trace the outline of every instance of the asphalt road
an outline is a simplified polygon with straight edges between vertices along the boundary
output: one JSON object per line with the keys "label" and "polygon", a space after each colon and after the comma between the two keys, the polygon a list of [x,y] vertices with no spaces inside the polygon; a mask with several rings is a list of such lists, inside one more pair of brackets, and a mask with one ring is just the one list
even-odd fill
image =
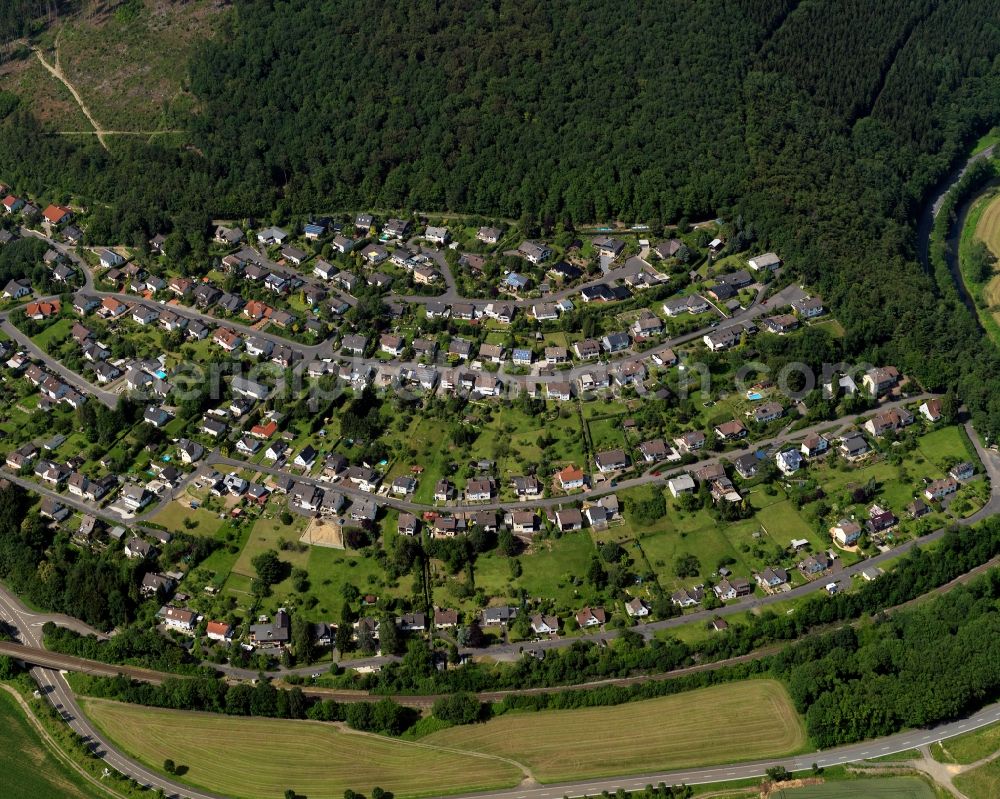
{"label": "asphalt road", "polygon": [[[218,795],[200,791],[181,785],[151,771],[141,764],[118,751],[105,740],[84,715],[61,671],[35,666],[30,672],[37,683],[40,691],[56,709],[72,730],[84,740],[93,752],[111,768],[134,779],[141,784],[154,789],[161,788],[168,797],[186,797],[190,799],[226,799]],[[17,639],[28,646],[42,648],[41,625],[50,618],[28,612],[19,601],[12,601],[6,591],[0,591],[0,616],[17,630]]]}

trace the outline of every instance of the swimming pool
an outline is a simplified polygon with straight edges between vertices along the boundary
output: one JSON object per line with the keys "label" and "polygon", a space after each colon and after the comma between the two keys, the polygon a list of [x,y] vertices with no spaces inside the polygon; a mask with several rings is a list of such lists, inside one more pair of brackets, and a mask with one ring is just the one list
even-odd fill
{"label": "swimming pool", "polygon": [[746,396],[748,400],[754,401],[758,401],[764,398],[761,393],[753,391],[748,391]]}

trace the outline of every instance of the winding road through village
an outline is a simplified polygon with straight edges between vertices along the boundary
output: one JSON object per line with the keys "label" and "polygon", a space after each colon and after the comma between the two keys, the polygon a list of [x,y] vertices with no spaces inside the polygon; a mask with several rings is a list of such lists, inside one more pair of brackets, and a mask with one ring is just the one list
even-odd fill
{"label": "winding road through village", "polygon": [[[1000,704],[994,704],[963,720],[844,747],[789,758],[544,785],[526,783],[512,789],[467,795],[461,799],[548,799],[643,788],[649,784],[696,784],[758,777],[775,764],[793,771],[843,764],[921,747],[1000,720]],[[31,671],[41,689],[69,724],[110,767],[152,788],[162,789],[167,796],[195,799],[221,799],[213,794],[191,788],[152,771],[116,749],[84,716],[60,668],[90,668],[53,655],[48,665],[35,665]],[[0,615],[14,630],[19,643],[34,650],[43,650],[41,627],[47,620],[86,634],[101,635],[72,617],[33,613],[8,591],[0,587]],[[815,581],[783,594],[756,597],[711,611],[703,611],[638,627],[644,636],[702,619],[745,612],[822,589]],[[113,407],[119,393],[98,388],[58,363],[10,323],[6,314],[0,317],[0,328],[73,387]],[[176,314],[220,324],[294,348],[306,360],[335,357],[332,340],[308,347],[182,306],[171,306]],[[987,504],[974,515],[956,522],[965,526],[1000,512],[1000,455],[983,447],[971,425],[965,425],[990,481],[991,493]],[[612,486],[606,485],[567,498],[557,497],[530,502],[530,507],[551,507],[636,486],[661,484],[687,466],[650,471]],[[757,449],[770,450],[799,441],[811,431],[840,432],[856,424],[859,416],[852,416],[794,431],[786,429],[781,434],[744,450],[727,453],[727,460]],[[53,492],[31,480],[5,473],[5,477],[32,491],[57,498],[62,503],[118,524],[122,519],[80,499]],[[732,325],[750,320],[803,294],[799,288],[791,285],[765,302],[761,291],[751,305],[728,320]],[[876,565],[947,534],[942,529],[851,567],[841,569],[836,579],[849,579],[865,567]],[[82,290],[99,298],[112,296],[130,303],[147,302],[132,295],[95,291],[91,269],[70,249],[33,231],[24,232],[46,240],[80,267],[87,283]],[[375,496],[336,482],[336,490],[356,499],[363,497],[400,510],[421,511],[430,507],[387,496]],[[444,263],[446,293],[438,297],[393,297],[404,302],[472,302],[482,307],[487,301],[459,298],[454,279]],[[638,360],[698,338],[711,328],[705,328],[673,339],[643,353],[628,353],[620,359]],[[279,469],[250,464],[212,452],[207,459],[208,465],[247,468],[275,475],[287,474]],[[509,510],[526,506],[519,501],[449,505],[449,510]],[[124,520],[125,525],[138,527],[172,498],[167,495],[141,517]],[[517,657],[523,647],[504,643],[490,650],[498,657]],[[555,639],[530,644],[533,649],[565,647],[580,639]],[[557,299],[580,290],[576,287],[542,299],[510,301],[518,307]],[[556,376],[538,375],[536,382],[573,379],[573,372],[558,372]],[[257,677],[257,673],[225,668],[232,677]],[[274,672],[274,676],[313,672],[316,667]],[[613,638],[617,633],[609,630],[589,637],[590,641]],[[883,408],[919,400],[922,395],[887,403]],[[295,479],[328,487],[329,483],[295,475]],[[374,658],[352,664],[379,663],[387,660]],[[373,360],[365,363],[381,368],[384,362]],[[702,462],[721,461],[721,455]],[[620,276],[614,273],[595,282]]]}

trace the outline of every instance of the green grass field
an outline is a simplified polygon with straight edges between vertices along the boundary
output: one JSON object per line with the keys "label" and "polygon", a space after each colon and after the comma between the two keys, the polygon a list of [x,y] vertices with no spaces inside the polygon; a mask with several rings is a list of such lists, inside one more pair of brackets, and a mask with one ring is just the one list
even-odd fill
{"label": "green grass field", "polygon": [[43,741],[35,727],[29,722],[13,697],[4,690],[0,690],[0,728],[3,732],[4,745],[0,751],[0,768],[4,777],[0,780],[0,791],[5,799],[105,799],[110,795],[93,786],[64,762],[56,757]]}
{"label": "green grass field", "polygon": [[991,755],[1000,750],[1000,724],[995,724],[944,741],[931,747],[932,756],[941,763],[971,764]]}
{"label": "green grass field", "polygon": [[[170,502],[151,520],[156,523],[164,525],[168,530],[209,537],[215,536],[224,523],[224,519],[220,519],[218,513],[202,508],[193,509],[178,502]],[[185,520],[190,520],[196,526],[189,528],[185,525]]]}
{"label": "green grass field", "polygon": [[955,786],[969,799],[994,799],[1000,795],[1000,760],[994,760],[977,768],[956,776],[954,780]]}
{"label": "green grass field", "polygon": [[893,777],[887,778],[836,781],[790,789],[784,789],[771,794],[771,799],[935,799],[936,795],[932,787],[918,777]]}
{"label": "green grass field", "polygon": [[392,792],[398,799],[514,786],[523,778],[519,767],[496,758],[436,749],[427,745],[345,731],[331,724],[319,722],[240,718],[204,713],[166,710],[86,698],[82,703],[87,714],[112,741],[151,767],[159,770],[167,757],[188,769],[180,779],[201,788],[247,799],[274,799],[290,788],[310,799],[339,799],[348,788],[368,793],[374,785]]}
{"label": "green grass field", "polygon": [[[538,780],[547,782],[717,763],[786,755],[804,748],[806,741],[805,731],[783,688],[777,681],[753,680],[698,690],[663,698],[615,706],[562,711],[508,714],[480,725],[457,727],[433,733],[422,740],[426,743],[508,757],[527,766]],[[739,734],[727,735],[709,720],[725,717],[739,724]]]}

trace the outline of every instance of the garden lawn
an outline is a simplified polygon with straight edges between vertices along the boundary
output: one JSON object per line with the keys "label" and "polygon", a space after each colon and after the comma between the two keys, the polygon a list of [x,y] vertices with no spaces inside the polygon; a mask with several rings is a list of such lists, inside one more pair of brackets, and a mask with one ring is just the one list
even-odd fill
{"label": "garden lawn", "polygon": [[[216,535],[226,520],[219,518],[219,514],[201,507],[193,509],[179,502],[175,501],[169,503],[152,518],[152,522],[162,525],[172,532],[184,532],[194,535],[212,537]],[[185,524],[185,520],[189,520],[194,523],[194,527],[189,527]]]}

